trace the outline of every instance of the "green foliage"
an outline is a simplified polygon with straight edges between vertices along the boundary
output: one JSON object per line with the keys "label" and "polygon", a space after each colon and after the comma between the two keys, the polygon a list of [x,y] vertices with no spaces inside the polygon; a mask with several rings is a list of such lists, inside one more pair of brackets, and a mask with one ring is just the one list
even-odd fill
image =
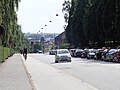
{"label": "green foliage", "polygon": [[20,0],[0,0],[0,25],[3,25],[5,27],[5,31],[4,35],[0,37],[2,43],[1,44],[5,47],[11,47],[15,49],[15,50],[19,50],[17,49],[20,48],[23,44],[28,45],[28,43],[27,39],[24,38],[24,35],[21,30],[21,25],[20,27],[17,23],[17,14],[16,12],[18,9],[19,4]]}
{"label": "green foliage", "polygon": [[69,48],[71,46],[67,43],[64,43],[60,45],[60,48],[63,49]]}
{"label": "green foliage", "polygon": [[12,48],[8,48],[6,47],[0,46],[0,64],[2,62],[14,53],[14,50]]}
{"label": "green foliage", "polygon": [[42,45],[38,42],[37,44],[37,41],[35,45],[34,43],[34,52],[37,52],[38,50],[42,50]]}
{"label": "green foliage", "polygon": [[72,0],[71,5],[72,5],[69,12],[69,18],[68,25],[66,29],[66,35],[68,40],[70,44],[71,45],[75,47],[82,47],[80,48],[89,47],[95,47],[110,46],[112,43],[112,47],[116,47],[116,46],[120,45],[120,36],[119,38],[120,32],[120,1],[118,0]]}
{"label": "green foliage", "polygon": [[65,0],[63,4],[63,9],[62,10],[64,14],[65,22],[68,23],[69,17],[69,15],[71,4],[69,0]]}

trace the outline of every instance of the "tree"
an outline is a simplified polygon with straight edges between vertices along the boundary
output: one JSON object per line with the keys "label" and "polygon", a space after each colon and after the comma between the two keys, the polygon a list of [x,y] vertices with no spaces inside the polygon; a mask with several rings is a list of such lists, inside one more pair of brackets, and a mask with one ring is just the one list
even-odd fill
{"label": "tree", "polygon": [[66,35],[68,40],[70,44],[71,45],[75,47],[82,47],[80,48],[89,47],[100,47],[98,48],[105,46],[110,46],[115,47],[119,45],[120,43],[120,38],[119,36],[120,32],[119,28],[120,30],[120,1],[118,0],[72,0],[71,3],[71,7],[69,13],[69,17],[68,24],[65,30],[66,30]]}
{"label": "tree", "polygon": [[5,32],[3,36],[1,37],[2,41],[2,45],[4,45],[6,47],[18,48],[21,44],[27,42],[27,41],[24,36],[24,35],[19,27],[19,25],[17,23],[17,16],[16,12],[17,12],[20,0],[0,0],[0,25],[3,25],[5,28]]}

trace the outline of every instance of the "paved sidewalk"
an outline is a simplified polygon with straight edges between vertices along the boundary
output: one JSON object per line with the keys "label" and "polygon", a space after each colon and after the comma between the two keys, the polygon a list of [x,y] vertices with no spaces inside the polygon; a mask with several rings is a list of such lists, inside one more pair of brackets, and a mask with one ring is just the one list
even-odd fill
{"label": "paved sidewalk", "polygon": [[30,79],[29,75],[28,75],[25,67],[20,54],[16,54],[14,55],[8,59],[3,63],[0,65],[0,90],[34,90],[33,86]]}

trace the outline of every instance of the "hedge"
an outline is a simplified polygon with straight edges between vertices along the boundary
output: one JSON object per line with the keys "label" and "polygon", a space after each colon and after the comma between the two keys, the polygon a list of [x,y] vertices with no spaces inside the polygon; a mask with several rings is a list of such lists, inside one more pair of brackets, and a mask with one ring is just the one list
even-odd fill
{"label": "hedge", "polygon": [[6,59],[12,55],[13,55],[14,51],[12,48],[8,48],[6,47],[0,46],[0,62],[4,62]]}

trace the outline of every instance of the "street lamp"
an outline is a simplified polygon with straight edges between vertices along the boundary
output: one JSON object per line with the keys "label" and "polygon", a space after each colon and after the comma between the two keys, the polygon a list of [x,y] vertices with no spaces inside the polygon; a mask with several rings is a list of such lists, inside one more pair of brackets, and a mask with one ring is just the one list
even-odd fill
{"label": "street lamp", "polygon": [[[49,22],[51,23],[53,21],[50,20]],[[46,23],[45,26],[46,27],[47,27]],[[58,14],[55,15],[58,16]],[[41,29],[43,29],[42,27]]]}
{"label": "street lamp", "polygon": [[58,16],[58,14],[55,15]]}

